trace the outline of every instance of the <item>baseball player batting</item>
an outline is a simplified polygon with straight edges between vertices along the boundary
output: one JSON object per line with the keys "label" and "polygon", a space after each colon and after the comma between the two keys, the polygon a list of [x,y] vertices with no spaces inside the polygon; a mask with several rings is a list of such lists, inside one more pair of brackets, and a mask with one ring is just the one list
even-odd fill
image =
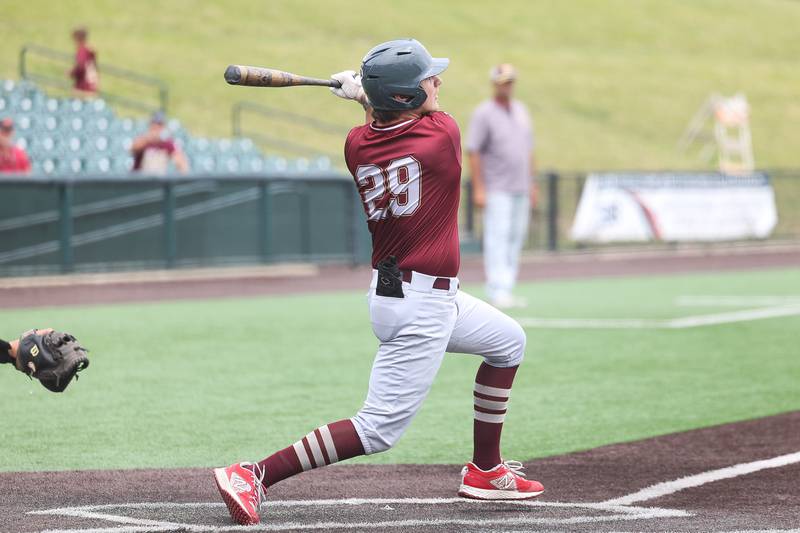
{"label": "baseball player batting", "polygon": [[446,352],[477,354],[483,358],[474,383],[474,455],[463,469],[459,496],[489,500],[524,499],[540,496],[544,489],[539,482],[526,479],[519,462],[501,460],[500,439],[515,374],[524,356],[526,335],[517,322],[488,304],[459,290],[458,272],[460,260],[457,220],[460,193],[461,153],[460,131],[453,117],[439,110],[440,77],[450,60],[432,57],[417,40],[405,39],[386,42],[371,49],[363,59],[360,75],[351,70],[332,75],[331,91],[338,97],[357,101],[366,109],[366,123],[352,129],[345,140],[345,159],[361,197],[373,243],[372,274],[368,300],[372,329],[379,342],[364,405],[354,416],[316,428],[300,440],[257,463],[240,463],[214,470],[215,481],[235,523],[256,524],[269,487],[293,475],[355,457],[387,451],[398,442],[425,400]]}

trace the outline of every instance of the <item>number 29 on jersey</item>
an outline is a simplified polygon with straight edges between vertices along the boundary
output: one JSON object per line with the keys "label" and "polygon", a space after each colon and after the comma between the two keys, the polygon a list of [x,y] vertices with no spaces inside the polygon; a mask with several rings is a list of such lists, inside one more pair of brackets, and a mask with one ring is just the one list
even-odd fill
{"label": "number 29 on jersey", "polygon": [[419,207],[421,200],[421,164],[411,155],[391,160],[385,169],[373,164],[358,166],[356,170],[356,181],[369,221],[376,221],[392,217],[404,217],[413,215]]}

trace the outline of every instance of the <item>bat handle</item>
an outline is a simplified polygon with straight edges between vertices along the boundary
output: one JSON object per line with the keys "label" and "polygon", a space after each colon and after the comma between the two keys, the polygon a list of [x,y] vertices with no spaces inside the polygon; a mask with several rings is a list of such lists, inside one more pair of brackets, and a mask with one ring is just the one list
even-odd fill
{"label": "bat handle", "polygon": [[342,85],[340,81],[331,79],[330,81],[330,85],[329,86],[333,88],[341,88]]}

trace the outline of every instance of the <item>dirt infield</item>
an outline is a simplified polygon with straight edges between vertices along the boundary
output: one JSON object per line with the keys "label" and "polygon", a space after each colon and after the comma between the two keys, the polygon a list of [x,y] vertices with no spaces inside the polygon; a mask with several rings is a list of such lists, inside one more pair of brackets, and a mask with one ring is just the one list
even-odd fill
{"label": "dirt infield", "polygon": [[[235,270],[215,277],[181,276],[181,271],[170,271],[169,280],[165,280],[164,271],[154,272],[149,280],[146,273],[136,273],[135,278],[124,283],[111,281],[100,283],[88,281],[86,276],[76,276],[73,283],[43,286],[0,285],[0,308],[11,308],[94,304],[227,297],[242,297],[360,289],[368,284],[370,271],[368,267],[325,266],[318,269],[289,273],[274,269],[267,274],[257,275],[252,267]],[[695,247],[671,250],[633,250],[527,256],[521,264],[520,279],[524,281],[595,277],[678,273],[683,272],[749,270],[800,266],[800,245],[756,245],[720,247]],[[480,257],[464,257],[459,277],[464,283],[477,283],[483,281],[483,266]]]}
{"label": "dirt infield", "polygon": [[[460,469],[458,465],[336,466],[307,473],[279,484],[271,490],[262,525],[248,530],[396,531],[401,529],[422,531],[734,531],[800,528],[800,412],[691,431],[528,462],[527,471],[546,485],[547,493],[532,503],[492,503],[454,499]],[[209,469],[2,473],[2,531],[7,533],[53,531],[137,533],[142,532],[235,530],[218,496]]]}

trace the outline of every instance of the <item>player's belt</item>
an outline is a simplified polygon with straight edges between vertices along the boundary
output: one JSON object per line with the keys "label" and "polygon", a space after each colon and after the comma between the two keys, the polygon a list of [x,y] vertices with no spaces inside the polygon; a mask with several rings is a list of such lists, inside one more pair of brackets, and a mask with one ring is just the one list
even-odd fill
{"label": "player's belt", "polygon": [[[450,278],[442,277],[437,277],[434,281],[432,288],[440,290],[450,290]],[[405,282],[410,283],[412,278],[412,271],[402,271],[402,280]]]}

